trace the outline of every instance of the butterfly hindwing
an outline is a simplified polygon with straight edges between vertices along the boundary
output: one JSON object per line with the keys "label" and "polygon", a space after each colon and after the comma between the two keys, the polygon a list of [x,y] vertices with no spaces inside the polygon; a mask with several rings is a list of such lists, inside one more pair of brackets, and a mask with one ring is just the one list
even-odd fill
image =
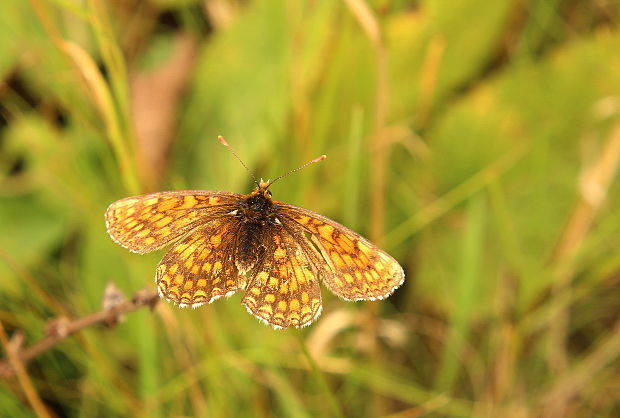
{"label": "butterfly hindwing", "polygon": [[156,276],[156,282],[159,294],[166,299],[181,306],[197,307],[205,303],[209,303],[223,296],[229,296],[238,291],[246,288],[245,276],[238,273],[234,259],[236,240],[239,226],[232,222],[230,218],[212,220],[189,234],[170,248],[158,265]]}
{"label": "butterfly hindwing", "polygon": [[312,262],[311,258],[304,250],[298,241],[280,226],[272,225],[265,232],[266,255],[256,267],[252,275],[253,279],[249,282],[247,290],[242,302],[252,315],[276,328],[285,328],[291,326],[299,328],[310,324],[320,315],[322,307],[320,289],[316,265]]}

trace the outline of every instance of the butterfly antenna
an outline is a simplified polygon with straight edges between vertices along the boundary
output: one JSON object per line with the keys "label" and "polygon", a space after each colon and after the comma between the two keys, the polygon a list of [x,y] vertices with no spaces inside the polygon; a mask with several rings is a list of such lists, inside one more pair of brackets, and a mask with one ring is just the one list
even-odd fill
{"label": "butterfly antenna", "polygon": [[258,187],[259,183],[256,178],[254,174],[252,172],[243,161],[236,153],[233,149],[221,135],[219,135],[217,139],[218,139],[220,143],[226,147],[243,166],[248,172]]}
{"label": "butterfly antenna", "polygon": [[269,182],[269,185],[271,185],[277,181],[281,179],[310,165],[321,161],[327,158],[327,156],[326,155],[322,155],[304,164],[303,165],[284,174],[279,176],[275,179]]}

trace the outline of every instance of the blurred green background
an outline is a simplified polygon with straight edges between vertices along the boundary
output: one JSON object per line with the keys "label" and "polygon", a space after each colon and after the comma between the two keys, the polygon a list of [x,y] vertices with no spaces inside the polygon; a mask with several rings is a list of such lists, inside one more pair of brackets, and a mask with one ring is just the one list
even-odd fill
{"label": "blurred green background", "polygon": [[346,416],[367,417],[468,416],[487,417],[567,416],[620,416],[620,188],[616,180],[620,151],[620,5],[616,0],[464,1],[347,0],[343,1],[226,0],[4,0],[0,5],[0,320],[6,333],[1,360],[23,333],[23,347],[42,339],[52,318],[79,318],[100,310],[105,286],[111,281],[129,297],[146,286],[152,289],[155,267],[162,253],[138,256],[114,244],[106,234],[102,213],[112,201],[144,192],[173,189],[210,189],[248,193],[253,182],[241,165],[214,139],[221,133],[259,178],[272,178],[323,153],[329,158],[273,185],[274,198],[318,211],[373,239],[402,263],[407,277],[405,284],[386,301],[346,303],[323,290],[324,312],[315,325],[301,330],[272,331],[245,312],[238,295],[195,310],[184,310],[165,303],[129,314],[115,328],[89,327],[26,364],[25,374],[0,377],[0,415],[16,417],[37,415],[95,417]]}

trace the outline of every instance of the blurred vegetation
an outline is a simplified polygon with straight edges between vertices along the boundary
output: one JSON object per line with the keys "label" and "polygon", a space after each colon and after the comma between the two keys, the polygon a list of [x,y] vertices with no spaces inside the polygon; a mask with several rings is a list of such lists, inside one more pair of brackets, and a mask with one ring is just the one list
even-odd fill
{"label": "blurred vegetation", "polygon": [[111,201],[145,191],[192,188],[247,192],[253,185],[246,171],[214,138],[222,133],[257,175],[270,179],[323,153],[328,159],[273,185],[274,198],[304,206],[333,218],[372,238],[402,262],[408,280],[390,299],[381,302],[345,303],[323,289],[325,310],[315,325],[302,330],[274,331],[244,312],[239,295],[196,310],[182,310],[165,303],[129,314],[116,328],[90,327],[26,364],[27,375],[0,380],[0,416],[51,416],[407,416],[620,416],[620,188],[616,180],[620,148],[620,59],[619,2],[610,0],[485,1],[471,0],[457,2],[389,0],[302,1],[150,0],[4,0],[0,5],[0,320],[9,339],[23,332],[25,347],[44,337],[50,319],[79,318],[100,310],[105,284],[114,282],[128,297],[151,282],[160,254],[137,256],[112,243],[106,233],[102,215]]}

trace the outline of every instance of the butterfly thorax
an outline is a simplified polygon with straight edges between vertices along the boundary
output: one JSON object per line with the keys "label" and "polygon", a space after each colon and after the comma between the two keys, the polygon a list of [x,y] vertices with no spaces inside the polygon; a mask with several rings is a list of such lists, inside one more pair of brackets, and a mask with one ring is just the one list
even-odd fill
{"label": "butterfly thorax", "polygon": [[264,225],[268,223],[276,223],[277,208],[272,199],[271,198],[271,193],[265,189],[259,187],[240,201],[237,214],[244,222],[253,223]]}

